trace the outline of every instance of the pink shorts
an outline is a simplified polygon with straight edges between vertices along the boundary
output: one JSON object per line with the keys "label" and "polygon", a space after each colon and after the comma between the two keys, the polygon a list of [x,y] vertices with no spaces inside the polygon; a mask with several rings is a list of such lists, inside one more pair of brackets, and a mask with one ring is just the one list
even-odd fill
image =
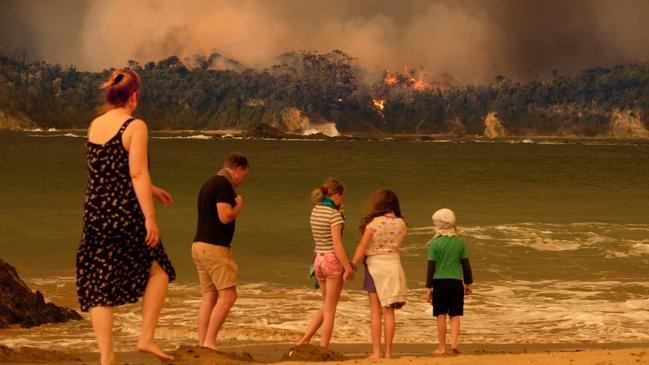
{"label": "pink shorts", "polygon": [[316,253],[314,260],[314,267],[316,278],[321,279],[332,277],[339,275],[343,272],[342,266],[335,253],[333,251],[328,253]]}

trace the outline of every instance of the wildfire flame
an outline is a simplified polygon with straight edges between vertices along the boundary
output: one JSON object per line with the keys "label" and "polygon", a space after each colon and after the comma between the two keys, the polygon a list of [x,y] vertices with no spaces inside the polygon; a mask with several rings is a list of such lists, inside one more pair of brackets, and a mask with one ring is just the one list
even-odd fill
{"label": "wildfire flame", "polygon": [[[384,83],[388,85],[393,85],[398,83],[399,81],[396,75],[394,74],[388,74],[385,76],[384,81]],[[387,69],[386,72],[387,73]]]}
{"label": "wildfire flame", "polygon": [[383,112],[385,104],[385,100],[381,99],[372,99],[372,103],[375,109],[377,110],[381,117],[383,117]]}
{"label": "wildfire flame", "polygon": [[424,80],[424,76],[422,72],[417,78],[411,76],[411,72],[409,71],[407,66],[405,66],[403,72],[397,71],[391,74],[388,69],[385,71],[385,75],[383,80],[385,85],[399,85],[406,88],[417,91],[421,91],[431,89],[435,86],[434,85]]}
{"label": "wildfire flame", "polygon": [[382,112],[384,109],[384,105],[385,101],[382,99],[372,99],[373,106],[379,111]]}

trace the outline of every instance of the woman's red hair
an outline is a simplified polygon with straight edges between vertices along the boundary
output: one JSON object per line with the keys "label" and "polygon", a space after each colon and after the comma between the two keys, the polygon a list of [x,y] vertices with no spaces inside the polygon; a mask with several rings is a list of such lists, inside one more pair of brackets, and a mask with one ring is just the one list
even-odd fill
{"label": "woman's red hair", "polygon": [[102,84],[101,89],[106,90],[105,102],[104,109],[109,109],[123,107],[128,103],[129,99],[134,92],[139,92],[141,87],[141,83],[139,75],[135,72],[129,69],[121,69],[113,72],[107,81]]}

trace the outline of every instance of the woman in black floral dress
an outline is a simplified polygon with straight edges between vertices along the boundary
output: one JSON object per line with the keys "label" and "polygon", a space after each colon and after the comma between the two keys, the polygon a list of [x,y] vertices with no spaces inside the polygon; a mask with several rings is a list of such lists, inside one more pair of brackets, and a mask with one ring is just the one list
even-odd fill
{"label": "woman in black floral dress", "polygon": [[139,102],[140,77],[132,70],[116,70],[102,87],[106,89],[107,111],[95,119],[89,127],[87,146],[88,184],[84,207],[84,228],[77,256],[77,291],[81,309],[90,313],[101,356],[101,365],[114,365],[114,355],[112,345],[113,306],[136,302],[143,296],[143,317],[141,334],[137,343],[138,350],[151,353],[163,360],[169,361],[174,359],[162,351],[154,342],[154,334],[169,282],[175,278],[175,272],[160,242],[153,199],[154,197],[164,205],[172,204],[172,198],[167,192],[152,185],[148,170],[147,127],[144,121],[130,117]]}

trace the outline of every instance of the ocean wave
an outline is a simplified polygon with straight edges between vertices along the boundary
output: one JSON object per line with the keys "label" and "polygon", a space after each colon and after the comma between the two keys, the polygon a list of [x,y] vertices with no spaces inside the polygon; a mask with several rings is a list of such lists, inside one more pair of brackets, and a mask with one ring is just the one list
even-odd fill
{"label": "ocean wave", "polygon": [[57,137],[63,137],[80,138],[84,138],[87,136],[83,135],[79,135],[74,133],[66,133],[62,134],[30,134],[27,136],[32,137],[44,137],[48,138]]}
{"label": "ocean wave", "polygon": [[213,137],[202,134],[197,134],[199,135],[179,136],[155,136],[151,137],[154,139],[167,140],[188,140],[186,139],[195,140],[206,140],[213,139],[211,138]]}
{"label": "ocean wave", "polygon": [[[511,280],[479,283],[474,287],[474,294],[466,298],[462,334],[465,343],[568,343],[581,342],[606,343],[613,339],[617,342],[645,342],[649,340],[649,283],[642,281],[633,282],[611,281],[562,281],[544,280],[536,281]],[[286,287],[279,284],[260,282],[240,285],[237,291],[239,296],[219,336],[219,343],[256,342],[254,341],[294,343],[308,326],[313,312],[321,306],[321,297],[317,291],[300,287]],[[193,283],[173,283],[161,315],[157,335],[158,340],[163,347],[169,348],[195,343],[195,317],[200,301],[200,287]],[[31,329],[4,329],[3,344],[10,346],[31,346],[72,351],[95,351],[95,341],[89,317],[84,313],[84,320],[43,326]],[[370,343],[369,320],[369,305],[365,291],[344,290],[338,305],[336,322],[332,343]],[[423,301],[425,293],[424,288],[414,288],[409,291],[407,305],[396,313],[398,324],[395,339],[396,343],[429,343],[435,338],[436,331],[431,306]],[[136,303],[115,308],[114,346],[117,351],[131,350],[139,334],[141,321],[141,306]],[[74,290],[74,278],[65,278],[69,291]],[[37,279],[33,282],[48,283],[48,279]]]}
{"label": "ocean wave", "polygon": [[[458,228],[458,236],[482,245],[491,246],[516,246],[525,247],[539,251],[557,252],[564,251],[576,251],[584,249],[593,249],[602,250],[607,257],[620,257],[649,255],[649,239],[644,238],[649,236],[649,225],[643,224],[615,224],[596,222],[584,222],[564,224],[536,223],[528,223],[476,226],[463,226]],[[431,239],[434,231],[432,226],[408,228],[408,236],[426,236]]]}

